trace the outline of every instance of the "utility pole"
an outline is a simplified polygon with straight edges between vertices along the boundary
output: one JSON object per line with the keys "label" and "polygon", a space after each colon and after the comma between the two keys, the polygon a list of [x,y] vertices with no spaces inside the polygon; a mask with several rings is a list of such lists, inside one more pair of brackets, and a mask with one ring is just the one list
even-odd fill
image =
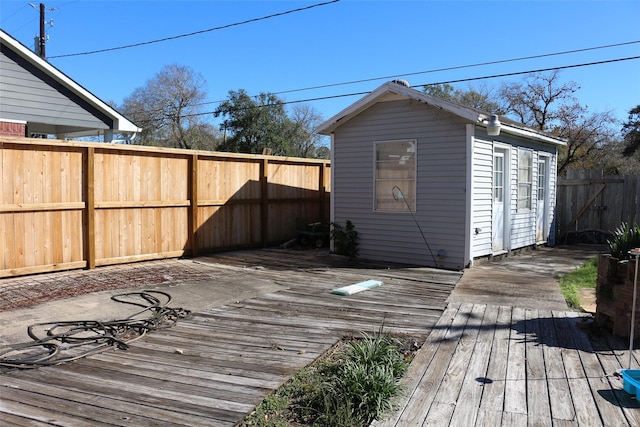
{"label": "utility pole", "polygon": [[46,59],[45,42],[46,44],[45,23],[45,5],[42,3],[39,4],[40,20],[40,26],[39,49],[39,54],[42,59]]}
{"label": "utility pole", "polygon": [[[37,10],[39,9],[39,36],[34,36],[34,50],[41,58],[46,59],[46,49],[45,45],[47,40],[46,31],[46,17],[45,19],[46,8],[44,3],[40,3],[38,9],[34,3],[28,3],[31,7]],[[53,26],[53,19],[49,23],[50,26]],[[56,10],[55,8],[51,8],[50,11]]]}

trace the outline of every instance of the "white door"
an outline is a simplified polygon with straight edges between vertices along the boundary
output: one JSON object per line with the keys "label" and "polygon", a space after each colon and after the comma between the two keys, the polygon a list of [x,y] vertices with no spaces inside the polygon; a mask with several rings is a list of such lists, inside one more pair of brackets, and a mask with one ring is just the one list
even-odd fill
{"label": "white door", "polygon": [[549,231],[548,216],[549,218],[548,211],[549,205],[548,201],[549,193],[548,189],[549,177],[549,158],[545,156],[540,156],[538,162],[537,196],[537,202],[536,215],[537,219],[536,230],[536,242],[538,243],[547,242]]}
{"label": "white door", "polygon": [[494,253],[503,251],[507,249],[507,242],[508,233],[505,232],[507,216],[505,211],[508,205],[505,201],[506,192],[508,188],[508,173],[506,173],[505,160],[507,159],[506,150],[502,149],[495,149],[493,159],[493,187],[492,220],[492,250]]}

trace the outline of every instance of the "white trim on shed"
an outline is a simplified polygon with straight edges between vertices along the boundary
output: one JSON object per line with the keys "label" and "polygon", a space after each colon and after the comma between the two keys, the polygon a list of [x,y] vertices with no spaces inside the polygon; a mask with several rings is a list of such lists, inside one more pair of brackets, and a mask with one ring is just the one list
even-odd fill
{"label": "white trim on shed", "polygon": [[[482,127],[486,128],[491,115],[470,108],[462,106],[394,82],[387,82],[361,99],[332,117],[319,126],[318,131],[323,134],[329,135],[338,127],[376,103],[403,98],[409,98],[441,109],[477,124]],[[545,134],[505,118],[500,117],[501,131],[516,136],[554,145],[566,146],[566,141]]]}

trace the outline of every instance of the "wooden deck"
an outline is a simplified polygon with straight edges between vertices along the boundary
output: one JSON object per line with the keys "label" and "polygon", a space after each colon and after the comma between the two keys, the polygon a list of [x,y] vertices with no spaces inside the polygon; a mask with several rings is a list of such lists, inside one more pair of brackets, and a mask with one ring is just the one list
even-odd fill
{"label": "wooden deck", "polygon": [[[407,396],[402,399],[400,410],[387,420],[375,423],[375,427],[405,426],[640,426],[640,404],[622,390],[622,380],[615,374],[617,370],[628,365],[628,343],[592,330],[589,334],[578,328],[579,315],[574,312],[562,312],[473,304],[450,304],[410,367],[406,380]],[[640,352],[634,349],[633,367],[637,368]]]}
{"label": "wooden deck", "polygon": [[[310,252],[244,251],[201,259],[210,267],[212,288],[222,280],[231,283],[272,282],[281,286],[280,290],[199,312],[170,329],[155,332],[133,343],[128,351],[111,351],[60,366],[24,371],[12,371],[0,375],[0,418],[2,426],[51,425],[78,426],[122,425],[137,426],[233,426],[271,392],[302,367],[308,365],[346,334],[376,331],[383,322],[388,332],[409,334],[425,343],[412,363],[406,379],[406,395],[397,401],[400,409],[391,419],[375,423],[376,427],[429,425],[440,426],[635,426],[640,425],[640,406],[622,390],[622,381],[611,374],[627,364],[627,344],[606,335],[586,334],[577,327],[576,313],[463,303],[446,303],[460,273],[402,266],[342,262],[341,258],[322,256]],[[383,280],[381,287],[347,297],[330,294],[330,289],[370,279]],[[640,357],[635,351],[634,367]]]}
{"label": "wooden deck", "polygon": [[[13,371],[0,375],[0,417],[3,426],[23,425],[96,425],[230,426],[236,424],[268,394],[284,382],[295,372],[315,360],[345,335],[361,332],[375,333],[383,322],[385,331],[408,334],[423,342],[446,308],[446,299],[461,275],[455,272],[374,264],[344,262],[341,257],[318,257],[312,252],[249,251],[221,255],[202,260],[209,264],[214,281],[271,281],[281,285],[282,290],[196,313],[192,318],[180,321],[173,328],[154,332],[133,343],[128,351],[110,351],[64,365],[25,371]],[[368,279],[383,280],[384,286],[347,297],[332,295],[330,289]]]}

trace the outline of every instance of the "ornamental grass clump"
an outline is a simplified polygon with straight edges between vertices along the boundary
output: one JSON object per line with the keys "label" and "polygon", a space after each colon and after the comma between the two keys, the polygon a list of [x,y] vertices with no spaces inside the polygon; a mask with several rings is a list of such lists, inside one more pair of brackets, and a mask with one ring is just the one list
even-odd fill
{"label": "ornamental grass clump", "polygon": [[411,353],[406,357],[402,348],[409,344],[382,333],[382,328],[373,336],[363,333],[361,338],[351,338],[341,342],[322,359],[301,371],[257,406],[255,411],[244,419],[239,425],[243,427],[282,427],[300,426],[361,427],[369,424],[376,419],[381,419],[386,412],[392,410],[392,398],[401,391],[400,378],[405,374],[411,359]]}
{"label": "ornamental grass clump", "polygon": [[314,425],[357,426],[367,425],[392,409],[391,398],[401,391],[400,379],[405,373],[409,363],[398,350],[398,346],[390,336],[382,334],[382,329],[373,336],[363,333],[363,338],[350,341],[341,360],[336,365],[328,366],[322,374],[326,378],[309,397],[305,404],[314,420]]}
{"label": "ornamental grass clump", "polygon": [[631,224],[624,221],[614,232],[612,238],[608,240],[609,248],[609,254],[620,261],[630,259],[629,250],[640,247],[640,227],[637,223]]}

